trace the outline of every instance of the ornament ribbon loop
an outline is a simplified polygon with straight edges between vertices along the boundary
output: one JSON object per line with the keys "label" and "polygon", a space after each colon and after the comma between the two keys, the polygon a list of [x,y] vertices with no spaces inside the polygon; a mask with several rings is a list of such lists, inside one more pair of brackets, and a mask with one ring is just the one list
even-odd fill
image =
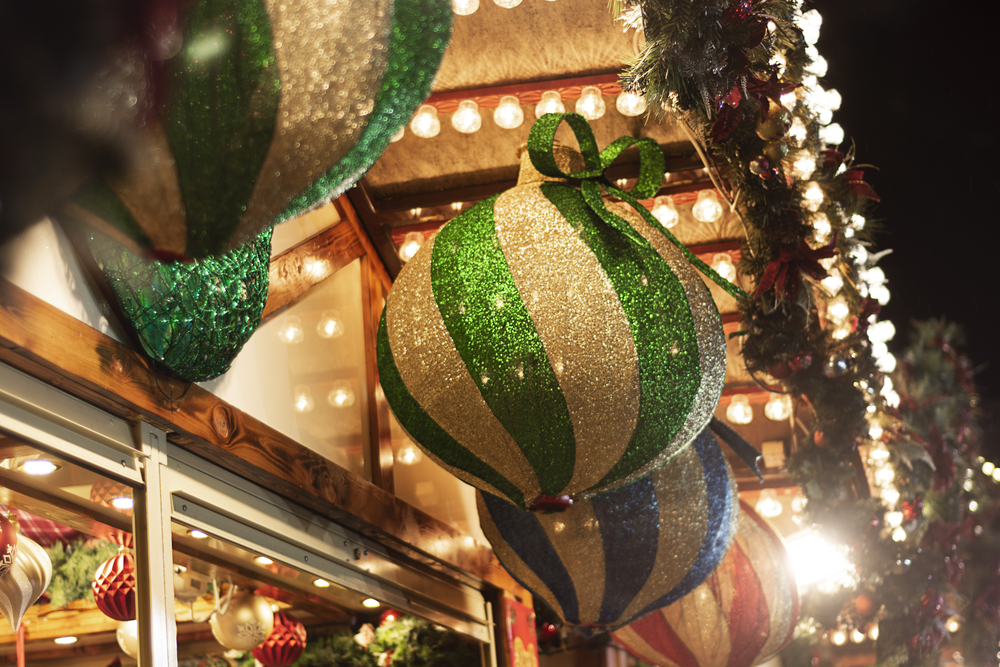
{"label": "ornament ribbon loop", "polygon": [[758,478],[762,483],[764,479],[758,465],[762,454],[732,428],[714,416],[709,423],[709,428],[733,450]]}
{"label": "ornament ribbon loop", "polygon": [[[607,224],[633,242],[645,246],[650,245],[628,222],[607,208],[601,195],[601,189],[628,204],[653,228],[657,230],[679,249],[690,263],[737,300],[748,299],[747,293],[721,276],[707,264],[692,253],[649,212],[638,200],[655,196],[662,184],[665,173],[665,162],[661,148],[650,138],[621,137],[599,152],[593,130],[583,116],[575,113],[544,114],[532,127],[528,141],[529,156],[535,168],[544,175],[556,178],[580,180],[581,191],[588,206]],[[557,164],[554,153],[555,133],[563,121],[569,125],[577,140],[585,165],[585,171],[566,173]],[[616,187],[604,172],[624,151],[633,146],[639,150],[640,170],[636,185],[629,191]]]}

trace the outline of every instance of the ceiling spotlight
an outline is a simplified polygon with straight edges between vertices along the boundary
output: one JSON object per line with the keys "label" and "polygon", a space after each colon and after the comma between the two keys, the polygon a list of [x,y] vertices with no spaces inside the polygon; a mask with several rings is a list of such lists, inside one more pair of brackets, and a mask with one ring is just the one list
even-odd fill
{"label": "ceiling spotlight", "polygon": [[380,606],[380,602],[372,598],[366,598],[362,603],[363,606],[367,608],[376,608]]}
{"label": "ceiling spotlight", "polygon": [[24,473],[35,476],[42,476],[50,474],[60,468],[60,466],[47,459],[29,459],[20,463],[18,467]]}

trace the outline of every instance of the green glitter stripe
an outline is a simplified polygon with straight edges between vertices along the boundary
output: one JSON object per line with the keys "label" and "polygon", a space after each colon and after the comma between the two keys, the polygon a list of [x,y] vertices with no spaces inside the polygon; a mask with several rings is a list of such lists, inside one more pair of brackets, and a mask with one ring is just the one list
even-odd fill
{"label": "green glitter stripe", "polygon": [[624,478],[648,463],[669,445],[687,419],[700,385],[700,362],[694,320],[681,282],[651,246],[639,246],[605,224],[589,207],[580,191],[562,184],[546,183],[541,185],[542,192],[580,233],[581,238],[596,256],[618,295],[632,332],[638,356],[641,388],[640,408],[635,429],[627,449],[598,486],[603,486]]}
{"label": "green glitter stripe", "polygon": [[495,231],[494,208],[498,195],[479,203],[462,215],[458,222],[445,225],[438,234],[432,250],[431,281],[434,296],[450,336],[487,404],[521,449],[536,473],[543,495],[559,495],[572,478],[576,452],[572,424],[566,402],[540,337],[520,297]]}
{"label": "green glitter stripe", "polygon": [[453,14],[449,0],[396,0],[394,4],[392,40],[381,87],[361,138],[341,160],[292,201],[281,214],[277,222],[293,218],[321,203],[339,196],[356,182],[384,152],[392,135],[407,123],[416,109],[427,97],[449,40]]}
{"label": "green glitter stripe", "polygon": [[428,415],[410,393],[398,371],[388,338],[385,311],[383,311],[377,335],[377,358],[380,382],[395,416],[407,431],[417,442],[431,450],[436,456],[449,465],[459,468],[491,485],[520,507],[525,508],[524,495],[516,486],[457,442]]}
{"label": "green glitter stripe", "polygon": [[271,23],[263,0],[200,0],[184,13],[184,49],[165,63],[166,95],[161,112],[167,136],[173,152],[187,217],[187,254],[194,256],[221,254],[244,214],[273,135],[281,88],[276,57],[273,49]]}
{"label": "green glitter stripe", "polygon": [[148,236],[114,192],[102,181],[91,180],[75,195],[74,202],[109,224],[125,233],[128,237],[134,240],[139,247],[149,247],[153,245]]}

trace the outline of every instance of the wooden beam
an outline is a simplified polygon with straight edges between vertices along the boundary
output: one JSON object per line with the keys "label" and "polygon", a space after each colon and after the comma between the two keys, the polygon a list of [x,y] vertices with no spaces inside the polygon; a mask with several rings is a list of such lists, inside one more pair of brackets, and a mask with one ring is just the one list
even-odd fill
{"label": "wooden beam", "polygon": [[272,259],[269,272],[270,285],[263,317],[268,318],[300,298],[317,285],[354,260],[365,254],[365,249],[351,223],[341,222]]}
{"label": "wooden beam", "polygon": [[501,589],[520,590],[486,545],[467,546],[467,536],[317,454],[196,385],[171,376],[154,373],[146,358],[5,280],[0,280],[0,360],[124,419],[143,418],[169,433],[168,440],[202,457],[436,569],[454,568],[478,577]]}
{"label": "wooden beam", "polygon": [[395,278],[401,269],[402,265],[386,229],[375,210],[364,177],[355,186],[347,192],[343,201],[351,205],[344,210],[349,220],[352,212],[360,228],[364,230],[376,251],[377,256],[391,278]]}
{"label": "wooden beam", "polygon": [[342,217],[349,222],[371,262],[371,270],[380,281],[386,293],[391,289],[392,281],[384,263],[380,259],[379,254],[366,229],[359,218],[353,205],[345,194],[333,202]]}
{"label": "wooden beam", "polygon": [[394,495],[394,457],[389,420],[390,418],[388,404],[384,394],[380,388],[376,354],[378,326],[385,301],[386,292],[373,266],[371,257],[365,257],[362,262],[362,298],[366,359],[366,382],[368,397],[369,453],[372,466],[372,477],[375,484],[387,492]]}

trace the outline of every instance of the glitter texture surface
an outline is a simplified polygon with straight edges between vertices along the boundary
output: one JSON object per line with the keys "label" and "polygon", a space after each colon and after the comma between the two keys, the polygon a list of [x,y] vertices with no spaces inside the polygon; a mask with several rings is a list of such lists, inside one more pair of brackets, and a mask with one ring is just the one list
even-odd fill
{"label": "glitter texture surface", "polygon": [[579,501],[563,513],[541,514],[523,511],[485,493],[476,494],[481,525],[502,564],[516,579],[557,610],[566,622],[599,630],[620,627],[641,615],[684,596],[707,577],[727,552],[735,534],[738,497],[733,476],[713,434],[707,430],[668,465],[635,483]]}
{"label": "glitter texture surface", "polygon": [[764,661],[786,646],[791,639],[799,614],[799,600],[788,555],[775,531],[746,504],[741,502],[738,523],[738,531],[732,547],[715,571],[700,585],[675,603],[661,608],[614,632],[615,639],[638,658],[652,664],[665,665],[685,664],[700,667],[749,667]]}
{"label": "glitter texture surface", "polygon": [[543,494],[553,496],[562,494],[572,476],[575,447],[572,424],[553,364],[519,294],[497,237],[494,221],[494,197],[478,204],[441,229],[435,240],[431,269],[433,295],[455,347],[459,351],[483,398],[516,442],[535,471]]}
{"label": "glitter texture surface", "polygon": [[139,108],[156,107],[136,128],[138,158],[121,173],[107,178],[107,187],[91,187],[70,205],[72,220],[118,230],[118,237],[135,250],[146,249],[198,258],[230,251],[255,238],[263,229],[329,201],[354,184],[373,163],[427,95],[449,38],[452,15],[449,0],[199,0],[183,4],[180,13],[180,45],[178,53],[155,64],[157,86],[149,86],[133,103]]}
{"label": "glitter texture surface", "polygon": [[271,230],[267,229],[255,240],[240,249],[221,256],[185,264],[150,261],[138,257],[110,237],[94,235],[90,237],[90,249],[119,303],[126,324],[132,328],[148,355],[186,379],[197,382],[209,380],[225,372],[242,348],[259,326],[268,294]]}
{"label": "glitter texture surface", "polygon": [[[404,267],[397,282],[400,287],[390,290],[386,308],[386,331],[400,377],[425,413],[456,441],[463,443],[491,468],[499,471],[532,499],[541,492],[535,473],[516,443],[491,410],[480,393],[475,380],[454,345],[433,297],[431,279],[431,262],[434,244],[440,240],[437,236],[426,243]],[[445,466],[452,471],[455,466],[447,464],[452,456],[445,456]]]}
{"label": "glitter texture surface", "polygon": [[[572,478],[562,493],[574,493],[595,486],[623,454],[634,431],[639,411],[639,365],[631,331],[618,295],[599,262],[558,207],[542,193],[547,186],[528,185],[517,187],[501,195],[495,206],[496,233],[520,297],[540,337],[556,375],[572,421],[576,457]],[[555,186],[574,192],[569,186]]]}

